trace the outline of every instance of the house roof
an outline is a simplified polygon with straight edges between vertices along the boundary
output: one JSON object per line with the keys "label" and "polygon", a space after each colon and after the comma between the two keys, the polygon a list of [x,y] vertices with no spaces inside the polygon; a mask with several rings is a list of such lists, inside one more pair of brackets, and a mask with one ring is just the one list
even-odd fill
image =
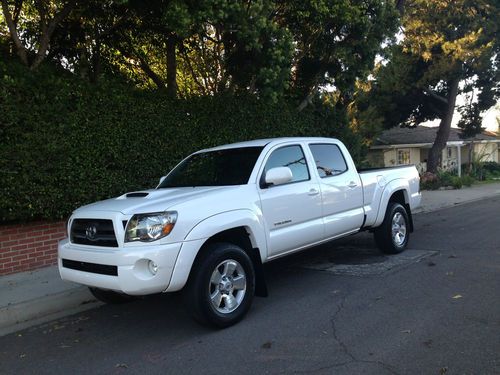
{"label": "house roof", "polygon": [[[381,135],[375,139],[373,146],[407,145],[414,144],[432,144],[435,139],[438,127],[432,127],[419,126],[412,128],[401,128],[399,127],[393,128],[383,131]],[[485,141],[500,142],[500,137],[497,136],[490,132],[483,132],[472,138],[464,139],[460,138],[460,130],[455,128],[451,128],[448,142],[456,142]]]}

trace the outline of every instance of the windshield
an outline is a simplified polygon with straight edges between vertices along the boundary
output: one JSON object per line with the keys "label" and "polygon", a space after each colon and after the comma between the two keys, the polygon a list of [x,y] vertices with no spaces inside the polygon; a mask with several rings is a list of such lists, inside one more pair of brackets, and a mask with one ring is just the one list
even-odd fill
{"label": "windshield", "polygon": [[186,159],[170,172],[158,188],[186,187],[205,186],[215,186],[238,185],[247,184],[251,173],[258,157],[264,147],[244,147],[205,152],[195,154]]}

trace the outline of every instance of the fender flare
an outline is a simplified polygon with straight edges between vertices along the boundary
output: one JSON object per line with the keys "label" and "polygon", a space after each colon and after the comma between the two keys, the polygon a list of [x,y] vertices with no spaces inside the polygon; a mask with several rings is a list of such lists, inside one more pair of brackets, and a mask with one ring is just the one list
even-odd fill
{"label": "fender flare", "polygon": [[408,181],[404,179],[400,178],[401,179],[395,179],[386,184],[382,193],[380,203],[375,222],[372,227],[377,227],[381,225],[383,221],[388,207],[389,201],[393,194],[399,191],[403,191],[405,203],[409,204],[409,197],[408,193],[410,190]]}
{"label": "fender flare", "polygon": [[188,280],[194,262],[200,250],[207,240],[215,235],[224,231],[239,227],[244,227],[247,231],[253,248],[258,248],[262,262],[267,258],[267,248],[265,235],[263,229],[263,223],[260,217],[255,213],[249,209],[238,209],[217,214],[209,217],[201,221],[193,227],[186,236],[183,243],[176,260],[170,282],[166,292],[176,291],[182,289]]}

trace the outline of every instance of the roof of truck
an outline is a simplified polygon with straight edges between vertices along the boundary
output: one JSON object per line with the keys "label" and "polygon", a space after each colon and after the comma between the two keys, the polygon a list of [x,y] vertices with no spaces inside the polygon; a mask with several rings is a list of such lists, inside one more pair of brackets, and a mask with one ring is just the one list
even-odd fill
{"label": "roof of truck", "polygon": [[255,147],[263,147],[271,143],[272,143],[299,142],[305,141],[309,142],[313,141],[318,142],[324,142],[328,141],[337,140],[332,138],[318,137],[282,137],[278,138],[259,139],[229,144],[218,146],[211,148],[203,150],[201,151],[211,151],[232,148]]}

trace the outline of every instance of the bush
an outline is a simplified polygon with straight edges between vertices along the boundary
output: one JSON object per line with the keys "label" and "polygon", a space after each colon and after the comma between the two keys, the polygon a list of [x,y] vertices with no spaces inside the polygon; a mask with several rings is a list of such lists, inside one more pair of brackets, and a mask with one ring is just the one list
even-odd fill
{"label": "bush", "polygon": [[476,181],[473,177],[469,175],[463,175],[459,177],[454,173],[443,171],[435,175],[428,173],[424,174],[421,178],[421,182],[420,186],[421,190],[436,190],[442,187],[451,187],[455,189],[460,189],[464,186],[470,186]]}
{"label": "bush", "polygon": [[440,185],[444,187],[450,186],[454,186],[456,182],[456,176],[452,173],[444,171],[438,173],[438,178],[440,182]]}
{"label": "bush", "polygon": [[468,175],[464,175],[460,178],[462,179],[462,184],[465,186],[470,187],[475,181],[475,180],[472,176]]}
{"label": "bush", "polygon": [[457,176],[453,176],[451,182],[451,186],[455,189],[461,189],[463,185],[463,183],[462,178]]}
{"label": "bush", "polygon": [[345,114],[327,107],[315,108],[298,113],[294,105],[285,102],[273,104],[248,96],[231,96],[199,97],[183,100],[170,100],[157,92],[139,91],[120,83],[105,81],[94,86],[66,72],[56,72],[44,66],[35,74],[14,63],[0,61],[0,109],[2,125],[0,129],[0,183],[2,190],[0,197],[0,221],[7,222],[41,219],[62,219],[81,205],[122,194],[128,191],[154,187],[162,176],[184,157],[196,150],[222,144],[252,139],[285,136],[333,136],[343,139],[356,159],[361,157],[360,139],[348,128]]}
{"label": "bush", "polygon": [[474,179],[478,181],[493,180],[500,179],[500,163],[490,161],[486,162],[478,161],[474,161],[471,165],[467,164],[462,164],[462,171],[469,171],[469,173]]}
{"label": "bush", "polygon": [[485,162],[481,165],[485,175],[485,179],[489,180],[496,179],[500,179],[500,164],[495,162]]}

